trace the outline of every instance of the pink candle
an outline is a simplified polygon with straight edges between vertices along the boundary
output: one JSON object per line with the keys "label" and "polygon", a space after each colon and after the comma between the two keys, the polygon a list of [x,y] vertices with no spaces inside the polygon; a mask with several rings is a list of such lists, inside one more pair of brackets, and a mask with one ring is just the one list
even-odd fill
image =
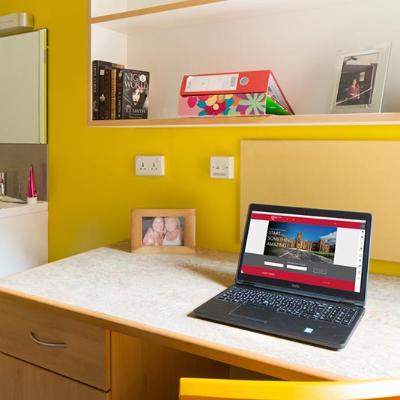
{"label": "pink candle", "polygon": [[33,165],[31,165],[29,169],[28,181],[27,196],[29,198],[35,198],[37,197],[37,193],[36,189],[34,173]]}

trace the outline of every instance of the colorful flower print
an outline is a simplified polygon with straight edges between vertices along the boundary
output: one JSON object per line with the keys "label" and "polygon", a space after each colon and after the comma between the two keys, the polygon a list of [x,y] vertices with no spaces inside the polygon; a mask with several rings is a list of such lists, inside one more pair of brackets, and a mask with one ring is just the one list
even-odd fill
{"label": "colorful flower print", "polygon": [[197,103],[197,105],[201,110],[198,115],[201,116],[209,115],[210,116],[220,115],[220,114],[224,115],[228,115],[230,108],[234,102],[232,95],[213,95],[211,96],[199,96],[199,100]]}
{"label": "colorful flower print", "polygon": [[237,94],[237,97],[240,98],[239,103],[236,109],[241,115],[256,115],[265,114],[265,107],[266,93],[255,93],[253,94]]}
{"label": "colorful flower print", "polygon": [[194,108],[197,104],[197,96],[189,96],[187,99],[187,103],[190,108]]}

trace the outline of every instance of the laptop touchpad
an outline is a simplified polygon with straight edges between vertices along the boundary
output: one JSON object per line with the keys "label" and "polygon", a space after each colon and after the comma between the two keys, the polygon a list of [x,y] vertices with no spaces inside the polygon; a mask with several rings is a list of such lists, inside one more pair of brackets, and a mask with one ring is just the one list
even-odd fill
{"label": "laptop touchpad", "polygon": [[241,305],[230,313],[231,316],[244,318],[258,321],[266,323],[274,314],[267,310],[258,307],[247,305]]}

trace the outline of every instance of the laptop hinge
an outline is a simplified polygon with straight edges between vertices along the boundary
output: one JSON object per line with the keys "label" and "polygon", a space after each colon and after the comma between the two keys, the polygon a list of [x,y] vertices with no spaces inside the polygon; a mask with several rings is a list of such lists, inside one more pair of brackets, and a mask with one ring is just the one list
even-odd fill
{"label": "laptop hinge", "polygon": [[237,280],[236,283],[242,285],[252,286],[256,286],[254,282],[243,281],[241,280]]}
{"label": "laptop hinge", "polygon": [[365,302],[361,301],[345,299],[340,299],[338,300],[342,303],[350,304],[351,305],[355,305],[360,307],[364,307],[365,306]]}

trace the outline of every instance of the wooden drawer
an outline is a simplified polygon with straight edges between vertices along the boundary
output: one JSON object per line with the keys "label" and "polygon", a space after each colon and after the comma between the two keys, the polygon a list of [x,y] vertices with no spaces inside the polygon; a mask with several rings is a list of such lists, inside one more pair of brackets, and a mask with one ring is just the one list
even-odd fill
{"label": "wooden drawer", "polygon": [[14,358],[0,353],[0,391],[2,400],[106,400],[111,400],[111,395],[83,384],[56,374]]}
{"label": "wooden drawer", "polygon": [[[20,302],[16,299],[0,298],[0,351],[95,387],[106,391],[110,389],[110,331],[62,315],[57,309],[24,301]],[[51,347],[50,343],[56,344]]]}

